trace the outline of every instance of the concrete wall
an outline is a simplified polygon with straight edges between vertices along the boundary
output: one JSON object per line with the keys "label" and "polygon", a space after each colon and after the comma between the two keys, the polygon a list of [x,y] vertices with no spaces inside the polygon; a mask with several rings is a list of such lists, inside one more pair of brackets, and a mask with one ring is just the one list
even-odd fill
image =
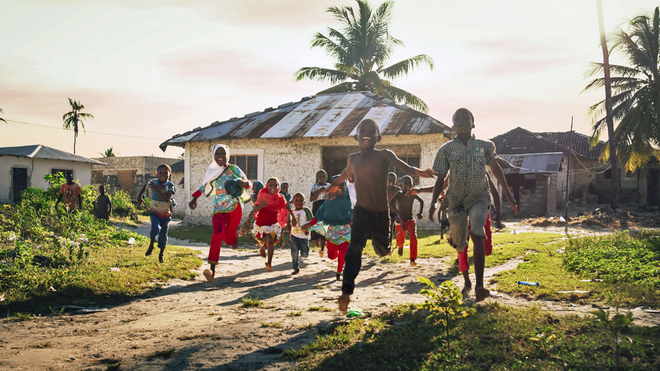
{"label": "concrete wall", "polygon": [[81,187],[87,185],[91,184],[92,172],[92,164],[88,163],[58,160],[40,159],[33,159],[24,157],[0,156],[0,203],[6,203],[13,202],[12,177],[12,167],[27,168],[28,187],[47,189],[50,185],[43,179],[45,175],[50,174],[53,169],[68,170],[73,170],[73,179],[78,181]]}
{"label": "concrete wall", "polygon": [[[357,143],[351,136],[340,138],[314,138],[227,140],[222,142],[230,147],[230,154],[253,154],[258,156],[258,168],[259,180],[265,183],[268,178],[275,177],[290,184],[290,194],[298,192],[305,194],[307,206],[311,206],[309,199],[311,187],[315,181],[315,172],[323,167],[323,153],[328,147],[347,154],[359,151]],[[185,173],[190,175],[185,177],[185,198],[179,195],[176,199],[179,204],[189,202],[191,195],[201,184],[205,171],[211,160],[211,150],[214,145],[221,142],[200,142],[187,143],[185,149]],[[421,169],[432,167],[437,151],[448,139],[440,134],[434,135],[387,136],[376,146],[381,149],[389,146],[415,146],[419,152]],[[203,197],[198,200],[197,210],[185,209],[186,223],[210,225],[212,208],[210,198]],[[433,185],[435,180],[421,179],[420,186]],[[251,211],[252,205],[248,204],[243,211],[244,218]],[[428,207],[431,195],[422,195]],[[422,221],[420,227],[424,227],[428,221]]]}
{"label": "concrete wall", "polygon": [[[123,156],[119,157],[106,157],[96,159],[106,163],[106,165],[93,165],[95,181],[95,185],[104,184],[110,193],[114,192],[115,190],[122,189],[131,195],[133,201],[137,200],[137,196],[142,187],[151,179],[156,176],[156,168],[163,163],[171,165],[181,160],[180,159],[149,156]],[[130,177],[131,181],[127,185],[126,182]],[[122,188],[121,184],[125,185]]]}

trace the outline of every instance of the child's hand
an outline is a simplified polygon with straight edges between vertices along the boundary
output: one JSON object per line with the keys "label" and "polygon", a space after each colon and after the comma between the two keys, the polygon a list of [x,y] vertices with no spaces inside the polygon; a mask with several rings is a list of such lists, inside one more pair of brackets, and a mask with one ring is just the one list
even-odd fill
{"label": "child's hand", "polygon": [[189,202],[189,204],[188,204],[191,209],[194,210],[196,209],[197,201],[195,197],[194,199]]}
{"label": "child's hand", "polygon": [[428,168],[424,170],[419,170],[419,176],[421,177],[428,178],[432,178],[436,176],[437,174],[435,171],[430,168]]}
{"label": "child's hand", "polygon": [[417,214],[417,218],[418,220],[422,220],[423,219],[423,215],[421,212]]}

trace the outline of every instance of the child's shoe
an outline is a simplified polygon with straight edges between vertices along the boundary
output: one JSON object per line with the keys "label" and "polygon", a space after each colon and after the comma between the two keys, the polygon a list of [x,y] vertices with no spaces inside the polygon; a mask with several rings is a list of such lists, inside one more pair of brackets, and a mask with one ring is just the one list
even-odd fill
{"label": "child's shoe", "polygon": [[291,275],[295,275],[299,274],[300,270],[298,269],[294,270],[291,274]]}

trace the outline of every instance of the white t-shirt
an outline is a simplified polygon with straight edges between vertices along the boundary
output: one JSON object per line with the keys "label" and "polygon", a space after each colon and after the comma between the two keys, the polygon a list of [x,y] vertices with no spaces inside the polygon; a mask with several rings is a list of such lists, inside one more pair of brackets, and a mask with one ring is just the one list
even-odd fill
{"label": "white t-shirt", "polygon": [[307,207],[303,207],[302,209],[298,210],[291,210],[296,219],[297,226],[291,228],[291,235],[303,239],[310,239],[310,233],[306,234],[300,227],[306,224],[312,219],[311,212]]}

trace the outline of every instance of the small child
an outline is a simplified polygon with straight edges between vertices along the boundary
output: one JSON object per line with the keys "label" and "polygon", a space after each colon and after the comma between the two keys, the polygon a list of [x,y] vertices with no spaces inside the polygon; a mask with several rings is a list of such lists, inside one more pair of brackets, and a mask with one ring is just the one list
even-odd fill
{"label": "small child", "polygon": [[151,191],[151,201],[149,213],[152,225],[150,235],[151,240],[148,249],[145,253],[145,256],[150,256],[153,250],[156,236],[158,235],[159,259],[160,264],[164,262],[164,252],[168,238],[168,228],[171,221],[170,200],[175,192],[174,184],[169,180],[171,176],[171,170],[170,166],[166,164],[162,164],[157,169],[157,178],[151,180],[143,186],[138,196],[138,203],[141,207],[143,203],[143,196],[148,186]]}
{"label": "small child", "polygon": [[[282,182],[280,186],[280,193],[285,197],[288,207],[292,207],[291,200],[292,202],[292,197],[289,191],[289,184],[286,182]],[[290,231],[286,228],[282,230],[282,236],[279,242],[279,247],[277,248],[289,247]]]}
{"label": "small child", "polygon": [[293,197],[292,201],[294,206],[292,213],[293,218],[295,218],[297,226],[292,228],[290,218],[289,216],[289,223],[287,223],[287,229],[290,229],[291,240],[290,241],[290,247],[293,266],[292,276],[298,274],[299,270],[302,266],[302,259],[308,257],[309,251],[309,232],[303,230],[301,227],[311,221],[313,217],[311,210],[304,206],[305,196],[301,193],[296,193]]}
{"label": "small child", "polygon": [[402,190],[396,193],[390,200],[390,211],[397,215],[396,230],[396,239],[399,257],[403,255],[403,247],[407,231],[410,241],[410,266],[416,266],[417,250],[416,222],[413,218],[413,204],[416,199],[420,205],[420,211],[416,216],[419,221],[423,218],[422,213],[424,206],[424,201],[417,195],[409,195],[412,188],[412,178],[406,175],[402,179]]}
{"label": "small child", "polygon": [[[327,181],[328,177],[327,172],[321,169],[316,172],[316,181],[311,189],[310,199],[312,202],[312,211],[314,215],[323,203],[324,203],[327,189],[330,185]],[[314,241],[317,247],[320,247],[319,255],[322,259],[324,255],[325,238],[317,232],[311,231],[311,241]]]}
{"label": "small child", "polygon": [[[317,222],[322,222],[326,240],[328,257],[330,260],[338,259],[336,278],[338,282],[341,278],[341,274],[343,270],[346,252],[348,248],[351,237],[351,222],[353,215],[353,208],[349,193],[348,194],[346,180],[343,183],[339,184],[336,193],[336,197],[325,201],[319,209],[312,220],[307,225],[303,226],[303,230],[313,228],[318,230],[321,226]],[[335,175],[332,180],[334,181],[339,175]]]}
{"label": "small child", "polygon": [[109,221],[109,217],[112,211],[112,204],[111,200],[108,195],[105,194],[105,189],[103,185],[99,185],[99,192],[100,194],[94,204],[94,214],[96,218],[106,220],[106,222]]}
{"label": "small child", "polygon": [[237,166],[228,162],[230,155],[229,146],[217,143],[212,150],[212,161],[207,169],[200,187],[193,194],[192,199],[189,203],[189,207],[194,210],[197,205],[197,200],[203,193],[208,197],[214,193],[212,222],[213,232],[207,261],[210,265],[210,269],[206,269],[203,273],[208,282],[213,282],[215,274],[215,269],[219,261],[221,246],[223,241],[229,246],[236,249],[238,242],[237,230],[242,217],[243,201],[241,195],[244,189],[249,189],[252,185],[242,170]]}
{"label": "small child", "polygon": [[[389,202],[397,192],[400,192],[401,188],[396,185],[396,183],[398,178],[395,172],[389,172],[388,178],[387,198]],[[397,212],[393,212],[390,208],[389,217],[390,215],[390,245],[392,240],[396,234],[395,224],[395,220],[397,216]],[[391,250],[389,255],[391,255]]]}
{"label": "small child", "polygon": [[[252,230],[255,220],[255,213],[254,208],[256,205],[257,196],[260,190],[264,188],[263,182],[259,181],[254,181],[252,187],[253,192],[250,196],[250,200],[253,205],[253,207],[250,213],[238,232],[238,237],[242,237],[247,234]],[[250,236],[251,241],[253,241],[251,235]]]}
{"label": "small child", "polygon": [[[274,245],[280,237],[283,223],[287,220],[280,220],[280,211],[284,209],[291,215],[291,210],[287,205],[284,195],[279,193],[280,189],[278,178],[270,178],[267,182],[266,187],[259,192],[255,208],[255,220],[253,232],[260,245],[260,255],[266,258],[266,246],[268,250],[266,268],[269,273],[272,268],[272,259],[274,251]],[[297,225],[295,219],[291,219],[293,227]]]}

